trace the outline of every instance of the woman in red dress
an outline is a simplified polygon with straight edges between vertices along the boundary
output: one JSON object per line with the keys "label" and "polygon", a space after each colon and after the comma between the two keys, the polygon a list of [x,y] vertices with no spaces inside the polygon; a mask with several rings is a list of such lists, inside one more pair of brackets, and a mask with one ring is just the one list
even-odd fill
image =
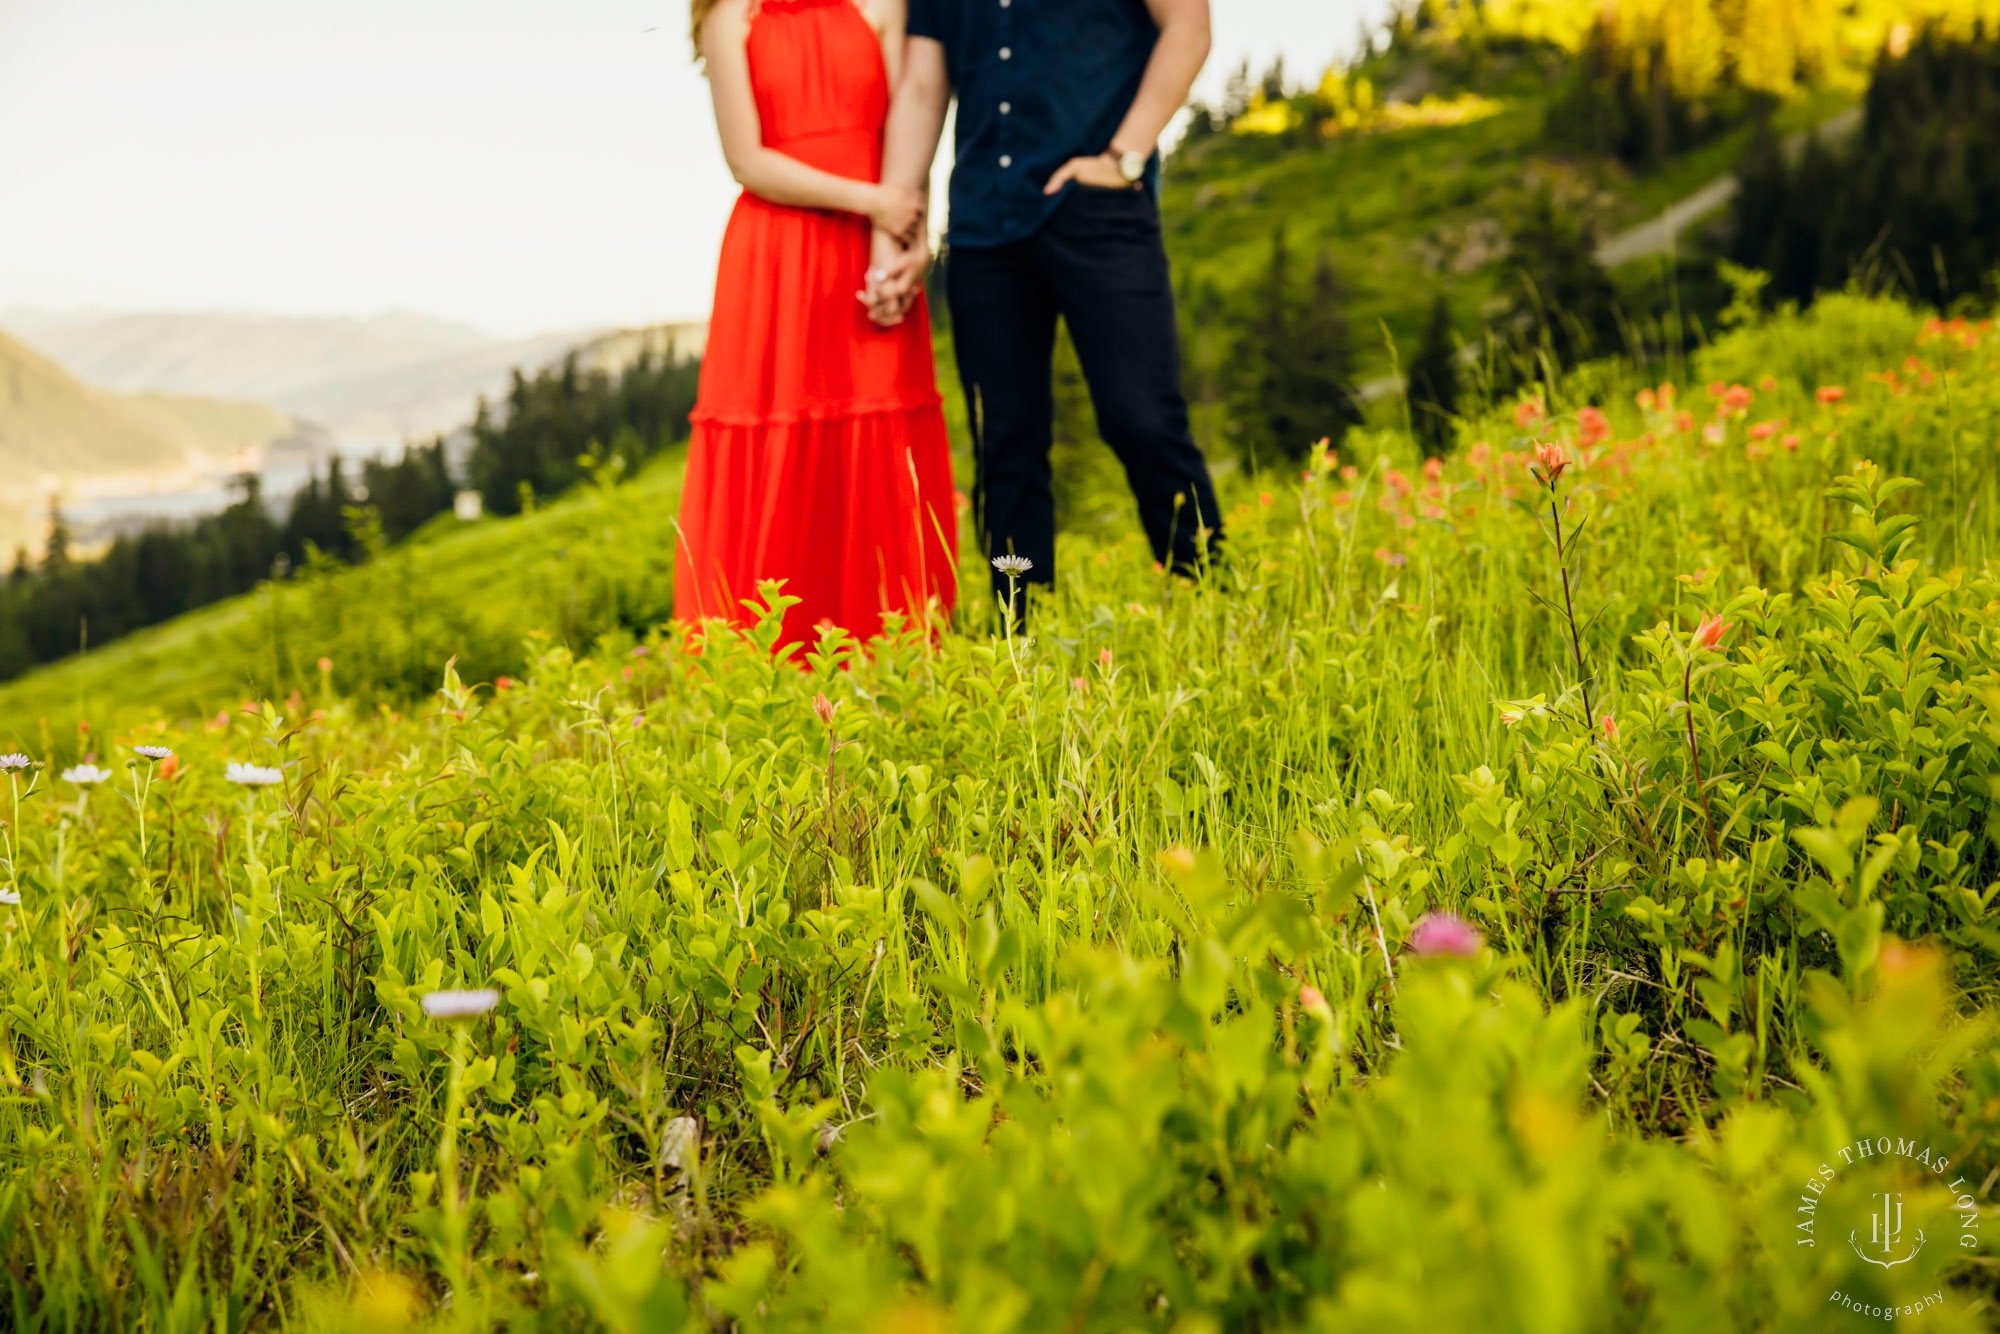
{"label": "woman in red dress", "polygon": [[710,79],[722,144],[733,175],[743,187],[723,241],[679,523],[675,617],[689,626],[715,617],[748,624],[760,580],[780,580],[798,603],[786,613],[781,644],[809,642],[826,620],[865,640],[882,633],[885,612],[922,624],[955,598],[956,502],[925,309],[920,305],[895,327],[877,327],[863,301],[873,228],[908,239],[924,224],[924,199],[917,191],[878,184],[884,123],[903,48],[904,0],[693,0],[695,36]]}

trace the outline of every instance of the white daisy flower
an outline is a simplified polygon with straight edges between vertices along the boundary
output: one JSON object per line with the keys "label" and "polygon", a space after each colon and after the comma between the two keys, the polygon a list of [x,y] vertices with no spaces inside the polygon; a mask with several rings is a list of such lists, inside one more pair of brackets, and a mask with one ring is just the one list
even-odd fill
{"label": "white daisy flower", "polygon": [[17,753],[0,754],[0,772],[23,770],[31,766],[31,761],[25,754]]}
{"label": "white daisy flower", "polygon": [[500,999],[499,991],[492,989],[447,990],[428,993],[422,997],[420,1004],[423,1011],[428,1017],[450,1019],[475,1017],[491,1011]]}
{"label": "white daisy flower", "polygon": [[282,769],[230,761],[226,767],[225,777],[227,781],[246,786],[268,786],[283,782]]}
{"label": "white daisy flower", "polygon": [[1033,569],[1032,559],[1022,556],[1010,554],[993,558],[991,564],[998,571],[1009,574],[1020,574]]}
{"label": "white daisy flower", "polygon": [[100,768],[93,764],[81,764],[61,771],[61,779],[74,785],[88,786],[100,783],[112,776],[111,771]]}
{"label": "white daisy flower", "polygon": [[20,894],[14,891],[0,890],[0,905],[17,906],[22,902]]}
{"label": "white daisy flower", "polygon": [[161,760],[171,757],[174,752],[168,747],[149,745],[140,745],[133,748],[138,755],[150,760]]}

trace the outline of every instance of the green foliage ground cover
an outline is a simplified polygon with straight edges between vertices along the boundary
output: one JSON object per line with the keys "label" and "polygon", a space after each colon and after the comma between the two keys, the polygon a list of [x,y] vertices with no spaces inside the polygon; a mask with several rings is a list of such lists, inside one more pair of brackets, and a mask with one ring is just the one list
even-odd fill
{"label": "green foliage ground cover", "polygon": [[[1975,1246],[2000,1165],[1993,806],[2000,715],[1993,551],[2000,384],[1992,325],[1934,325],[1893,304],[1841,297],[1721,339],[1673,391],[1599,364],[1469,427],[1459,454],[1426,470],[1402,435],[1357,432],[1294,484],[1230,493],[1230,563],[1199,588],[1160,575],[1129,532],[1073,533],[1031,641],[993,637],[983,616],[865,654],[829,635],[798,666],[770,661],[765,630],[686,642],[643,602],[528,642],[526,670],[489,677],[485,626],[552,615],[559,545],[592,580],[666,556],[672,480],[664,474],[424,546],[475,619],[389,636],[439,594],[396,602],[395,556],[293,595],[261,646],[250,600],[205,651],[262,653],[292,701],[241,708],[237,688],[162,709],[137,636],[85,721],[58,709],[28,749],[66,765],[87,744],[112,777],[83,787],[41,768],[4,791],[9,905],[0,908],[0,1286],[18,1328],[1182,1329],[1826,1329],[1855,1318],[1828,1298],[1915,1304],[1937,1329],[1987,1328],[1994,1282]],[[1932,1244],[1895,1272],[1862,1262],[1815,1173],[1833,1162],[1851,1196],[1894,1188]],[[1440,910],[1464,915],[1486,940],[1473,956],[1420,955],[1416,924]],[[424,995],[491,985],[498,1006],[463,1024],[425,1016]],[[8,717],[65,700],[60,671],[0,692]],[[1564,451],[1554,493],[1528,467],[1537,439]],[[278,767],[273,786],[231,785],[225,762]],[[1884,1135],[1913,1147],[1846,1164],[1841,1150]]]}

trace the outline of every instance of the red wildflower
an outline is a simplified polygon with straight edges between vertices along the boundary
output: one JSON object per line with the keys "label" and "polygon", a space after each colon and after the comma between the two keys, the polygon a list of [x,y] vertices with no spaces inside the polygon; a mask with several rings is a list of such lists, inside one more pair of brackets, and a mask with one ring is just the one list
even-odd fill
{"label": "red wildflower", "polygon": [[1842,401],[1845,396],[1844,390],[1841,386],[1820,386],[1817,392],[1817,401],[1823,405],[1831,405]]}
{"label": "red wildflower", "polygon": [[1537,397],[1524,400],[1516,407],[1514,418],[1517,427],[1525,430],[1541,420],[1545,415],[1545,409],[1540,399]]}
{"label": "red wildflower", "polygon": [[815,696],[812,705],[813,711],[824,725],[831,727],[839,704],[829,700],[822,692]]}
{"label": "red wildflower", "polygon": [[1553,486],[1570,464],[1560,445],[1552,442],[1538,442],[1535,447],[1535,465],[1544,483]]}
{"label": "red wildflower", "polygon": [[1578,414],[1580,442],[1583,447],[1588,447],[1609,438],[1611,430],[1607,417],[1600,410],[1593,406],[1584,406]]}
{"label": "red wildflower", "polygon": [[1695,646],[1702,649],[1715,649],[1719,647],[1722,640],[1731,627],[1731,623],[1724,621],[1719,615],[1709,614],[1699,624],[1694,635]]}

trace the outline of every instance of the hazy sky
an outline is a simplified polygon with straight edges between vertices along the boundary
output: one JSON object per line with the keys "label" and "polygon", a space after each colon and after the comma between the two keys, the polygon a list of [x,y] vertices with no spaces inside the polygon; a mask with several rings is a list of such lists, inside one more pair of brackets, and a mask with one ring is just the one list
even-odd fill
{"label": "hazy sky", "polygon": [[[0,309],[213,310],[357,316],[402,309],[458,319],[504,334],[707,316],[718,240],[735,192],[717,149],[705,84],[689,60],[685,2],[659,0],[0,0]],[[1238,58],[1284,55],[1296,78],[1353,49],[1363,15],[1381,11],[1385,0],[1213,0],[1217,49],[1201,85],[1212,93]]]}

